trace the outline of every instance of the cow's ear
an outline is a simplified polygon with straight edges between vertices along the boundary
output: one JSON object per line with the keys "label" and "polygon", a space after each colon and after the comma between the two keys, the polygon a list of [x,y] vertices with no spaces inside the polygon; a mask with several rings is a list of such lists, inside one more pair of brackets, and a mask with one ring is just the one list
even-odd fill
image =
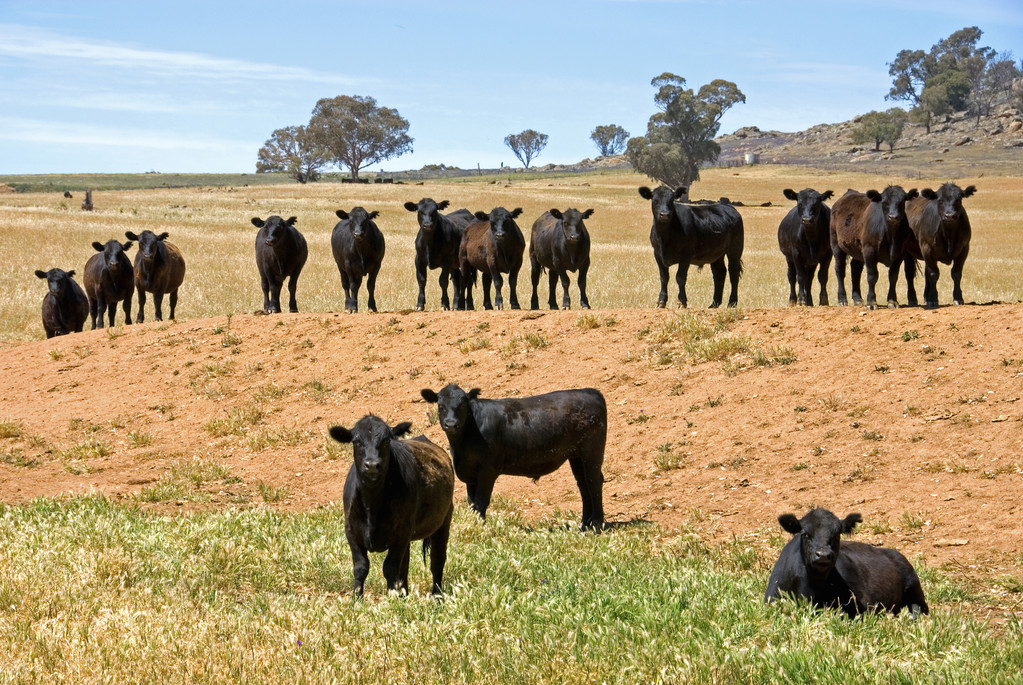
{"label": "cow's ear", "polygon": [[853,513],[846,516],[841,523],[841,533],[848,534],[852,533],[857,524],[859,524],[862,520],[862,516],[858,513]]}
{"label": "cow's ear", "polygon": [[380,212],[375,210],[368,214],[368,218],[372,220],[373,219],[377,218],[380,214]]}
{"label": "cow's ear", "polygon": [[969,197],[973,195],[977,190],[974,185],[970,185],[963,189],[963,197]]}
{"label": "cow's ear", "polygon": [[832,190],[826,190],[825,192],[820,195],[822,201],[824,201],[830,199],[834,194]]}
{"label": "cow's ear", "polygon": [[75,274],[76,273],[75,270],[71,270],[66,272],[65,273],[68,278],[72,278]]}
{"label": "cow's ear", "polygon": [[788,199],[794,201],[798,199],[798,194],[792,189],[787,188],[783,190],[783,195]]}
{"label": "cow's ear", "polygon": [[348,219],[349,217],[348,213],[343,210],[337,210],[335,213],[338,218],[344,220]]}
{"label": "cow's ear", "polygon": [[467,394],[468,399],[472,400],[478,398],[481,392],[479,388],[472,388]]}
{"label": "cow's ear", "polygon": [[417,204],[410,201],[408,201],[403,204],[407,211],[414,212],[418,210]]}
{"label": "cow's ear", "polygon": [[131,231],[125,231],[125,236],[130,240],[134,241],[138,241],[139,240],[138,235]]}
{"label": "cow's ear", "polygon": [[586,210],[581,215],[584,220],[590,218],[588,217],[592,216],[595,210],[591,208]]}
{"label": "cow's ear", "polygon": [[41,279],[46,279],[47,277],[47,273],[41,270],[36,270],[35,273],[36,276]]}
{"label": "cow's ear", "polygon": [[648,200],[652,199],[653,195],[651,188],[644,186],[638,188],[638,192],[641,197]]}
{"label": "cow's ear", "polygon": [[673,192],[673,198],[677,200],[679,198],[685,196],[688,192],[688,188],[684,186],[680,186]]}
{"label": "cow's ear", "polygon": [[420,393],[424,400],[429,403],[437,403],[439,398],[436,392],[431,389],[427,388],[422,388]]}
{"label": "cow's ear", "polygon": [[169,237],[169,232],[163,232],[157,236],[158,240],[162,241],[167,240],[165,239]]}
{"label": "cow's ear", "polygon": [[122,245],[122,249],[125,251],[129,250],[133,245],[133,241],[127,241]]}
{"label": "cow's ear", "polygon": [[93,248],[98,252],[103,252],[105,248],[103,244],[95,240],[92,244]]}
{"label": "cow's ear", "polygon": [[330,436],[336,441],[340,443],[351,443],[354,437],[351,431],[343,426],[338,425],[330,427],[329,432]]}
{"label": "cow's ear", "polygon": [[291,216],[293,217],[289,217],[285,223],[289,226],[294,226],[297,222],[297,217],[295,216]]}
{"label": "cow's ear", "polygon": [[798,520],[794,514],[789,513],[787,514],[783,514],[778,517],[778,521],[781,527],[788,532],[794,535],[801,533],[801,526]]}
{"label": "cow's ear", "polygon": [[521,215],[523,210],[521,209],[523,208],[515,208],[510,214],[511,218],[514,219]]}
{"label": "cow's ear", "polygon": [[917,198],[919,194],[918,190],[914,188],[915,189],[912,189],[906,193],[906,199],[909,200]]}
{"label": "cow's ear", "polygon": [[865,195],[873,202],[881,202],[883,196],[877,191],[872,189],[867,191],[866,191]]}
{"label": "cow's ear", "polygon": [[559,220],[563,220],[563,215],[561,211],[555,208],[551,208],[553,209],[548,210],[548,213],[555,218]]}
{"label": "cow's ear", "polygon": [[261,218],[257,217],[253,217],[250,222],[255,226],[259,228],[262,228],[265,224],[265,223]]}
{"label": "cow's ear", "polygon": [[411,430],[412,426],[412,422],[407,421],[398,424],[392,428],[391,433],[393,438],[399,438],[407,433]]}
{"label": "cow's ear", "polygon": [[485,221],[489,220],[489,215],[481,210],[474,214],[475,218],[481,221]]}
{"label": "cow's ear", "polygon": [[442,201],[436,205],[438,210],[443,210],[447,208],[449,206],[450,202],[448,200],[444,200]]}
{"label": "cow's ear", "polygon": [[929,200],[936,200],[938,196],[934,189],[926,188],[919,192],[921,196]]}

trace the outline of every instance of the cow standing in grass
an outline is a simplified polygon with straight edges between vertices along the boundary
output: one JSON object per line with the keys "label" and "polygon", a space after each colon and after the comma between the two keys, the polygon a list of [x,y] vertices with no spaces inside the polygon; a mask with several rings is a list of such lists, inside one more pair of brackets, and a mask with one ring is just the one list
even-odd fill
{"label": "cow standing in grass", "polygon": [[820,288],[819,305],[824,306],[829,304],[826,288],[829,270],[833,255],[831,246],[830,227],[831,211],[824,202],[833,196],[831,189],[821,193],[808,188],[797,193],[791,189],[783,190],[785,197],[797,203],[780,222],[778,232],[779,248],[787,261],[787,275],[790,288],[789,305],[813,306],[811,285],[816,269]]}
{"label": "cow standing in grass", "polygon": [[412,439],[400,439],[412,426],[407,421],[392,428],[379,417],[368,415],[357,422],[351,430],[338,425],[330,428],[330,436],[339,443],[353,443],[354,460],[346,478],[343,495],[346,535],[353,559],[354,594],[361,598],[369,569],[369,552],[387,552],[382,566],[388,590],[407,593],[411,541],[423,539],[423,556],[429,551],[433,595],[441,594],[453,508],[454,475],[450,458],[444,450],[423,436]]}
{"label": "cow standing in grass", "polygon": [[[463,302],[465,309],[473,309],[471,289],[477,272],[481,273],[481,285],[483,292],[483,305],[485,309],[503,309],[502,289],[504,284],[503,274],[508,273],[509,297],[511,309],[520,309],[517,297],[517,278],[522,265],[525,248],[525,239],[515,220],[522,212],[521,207],[510,211],[498,206],[488,214],[482,211],[475,213],[475,219],[466,226],[459,248],[459,260],[463,295],[459,299]],[[490,293],[491,281],[495,291],[493,304]]]}
{"label": "cow standing in grass", "polygon": [[961,285],[963,267],[969,252],[972,231],[968,215],[961,201],[977,192],[973,184],[963,189],[953,183],[944,183],[936,192],[928,188],[921,191],[921,196],[906,203],[906,216],[915,240],[910,246],[906,267],[907,287],[912,291],[916,259],[924,260],[924,300],[926,308],[938,308],[937,282],[939,275],[938,263],[951,264],[951,276],[953,283],[953,304],[960,305],[964,303]]}
{"label": "cow standing in grass", "polygon": [[534,311],[540,307],[537,290],[542,271],[546,269],[549,275],[549,309],[557,309],[556,286],[560,279],[563,290],[562,309],[570,309],[569,282],[569,272],[578,272],[577,283],[580,295],[580,306],[584,309],[590,309],[586,291],[586,282],[590,259],[590,237],[584,220],[592,216],[594,209],[588,209],[582,212],[575,209],[568,209],[563,212],[557,209],[551,209],[539,217],[533,224],[529,249],[532,290],[530,306]]}
{"label": "cow standing in grass", "polygon": [[185,263],[179,248],[166,240],[170,233],[164,232],[158,235],[146,229],[140,235],[130,231],[125,233],[127,239],[139,243],[134,264],[134,276],[138,299],[138,311],[135,323],[144,323],[145,292],[149,292],[153,294],[155,320],[162,321],[162,305],[163,295],[169,293],[170,319],[174,320],[179,288],[185,275]]}
{"label": "cow standing in grass", "polygon": [[296,298],[297,282],[308,256],[308,248],[304,236],[294,227],[298,218],[293,216],[286,220],[274,214],[264,221],[258,217],[253,217],[250,223],[259,228],[255,242],[255,255],[264,298],[263,311],[268,314],[281,312],[280,294],[286,278],[288,280],[289,308],[290,313],[298,313],[298,307]]}
{"label": "cow standing in grass", "polygon": [[333,256],[338,267],[345,296],[345,310],[353,313],[358,311],[358,295],[363,277],[367,277],[368,307],[369,311],[376,312],[375,285],[385,251],[384,236],[373,220],[380,214],[376,211],[368,212],[363,207],[355,207],[349,213],[338,209],[336,214],[341,221],[336,224],[331,234],[331,244]]}
{"label": "cow standing in grass", "polygon": [[425,287],[428,270],[440,269],[439,283],[441,290],[441,306],[445,311],[451,308],[448,292],[448,281],[452,281],[456,309],[465,307],[460,303],[463,286],[459,269],[459,248],[466,225],[473,219],[473,214],[464,208],[446,215],[439,211],[448,208],[449,201],[445,200],[438,203],[429,198],[423,198],[418,203],[408,202],[404,205],[407,211],[416,213],[419,229],[415,241],[415,262],[418,296],[415,309],[421,312],[425,307]]}
{"label": "cow standing in grass", "polygon": [[818,507],[800,519],[790,513],[777,518],[782,528],[794,536],[784,547],[772,571],[765,595],[765,602],[770,603],[785,594],[808,599],[814,606],[839,608],[852,617],[864,612],[879,609],[898,614],[904,607],[913,614],[928,613],[929,609],[917,574],[906,558],[894,549],[880,548],[861,542],[841,542],[841,535],[850,534],[862,518],[857,512],[840,520],[831,512]]}
{"label": "cow standing in grass", "polygon": [[41,310],[43,327],[47,338],[82,331],[89,314],[89,302],[83,289],[73,278],[75,271],[64,271],[58,268],[54,268],[47,271],[36,270],[35,275],[39,278],[47,281],[47,293],[43,298]]}
{"label": "cow standing in grass", "polygon": [[109,327],[115,325],[116,304],[122,300],[126,326],[131,323],[131,311],[132,297],[135,288],[134,271],[131,262],[125,253],[132,245],[131,240],[123,244],[113,239],[104,244],[97,241],[92,244],[97,253],[91,256],[85,265],[84,284],[88,300],[93,329],[104,328],[104,317],[106,313]]}
{"label": "cow standing in grass", "polygon": [[741,216],[733,206],[727,202],[694,205],[678,202],[689,192],[684,186],[674,190],[662,185],[653,190],[645,186],[638,189],[640,196],[651,201],[653,220],[650,237],[660,278],[660,289],[656,306],[663,309],[667,302],[668,267],[677,263],[678,300],[682,308],[687,307],[686,283],[689,265],[710,265],[714,284],[714,293],[710,308],[721,306],[726,273],[730,281],[729,307],[737,306],[738,284],[743,270],[742,257],[744,242],[744,228]]}

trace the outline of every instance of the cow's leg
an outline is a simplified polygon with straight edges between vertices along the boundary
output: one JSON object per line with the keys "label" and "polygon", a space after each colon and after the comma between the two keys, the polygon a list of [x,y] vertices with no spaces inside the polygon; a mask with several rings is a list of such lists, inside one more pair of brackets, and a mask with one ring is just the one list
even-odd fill
{"label": "cow's leg", "polygon": [[820,288],[819,303],[822,306],[829,306],[829,301],[827,290],[828,272],[830,267],[831,257],[831,253],[826,253],[824,257],[819,261],[817,277]]}
{"label": "cow's leg", "polygon": [[814,270],[816,265],[812,264],[808,267],[802,266],[798,269],[797,277],[799,284],[799,294],[803,305],[809,307],[813,307],[812,288]]}
{"label": "cow's leg", "polygon": [[858,306],[863,304],[860,285],[862,272],[864,267],[864,263],[855,259],[850,259],[850,277],[853,303]]}
{"label": "cow's leg", "polygon": [[378,312],[375,300],[375,289],[376,281],[379,269],[375,269],[368,274],[367,282],[368,304],[368,310],[374,313]]}
{"label": "cow's leg", "polygon": [[355,276],[350,280],[351,290],[351,307],[350,311],[354,313],[358,312],[358,303],[359,293],[362,282],[362,276]]}
{"label": "cow's leg", "polygon": [[481,288],[483,292],[483,307],[485,310],[489,310],[493,308],[490,291],[492,279],[491,274],[487,271],[481,271],[480,274],[481,284]]}
{"label": "cow's leg", "polygon": [[131,317],[132,291],[129,291],[127,296],[124,300],[122,304],[125,321],[125,325],[131,325]]}
{"label": "cow's leg", "polygon": [[95,299],[89,299],[89,311],[92,324],[92,329],[95,330],[103,326],[103,315],[105,310],[105,306],[100,304],[100,298],[98,297]]}
{"label": "cow's leg", "polygon": [[298,276],[300,274],[296,273],[290,277],[288,282],[289,302],[289,309],[290,313],[298,313],[299,311],[296,297]]}
{"label": "cow's leg", "polygon": [[514,268],[509,274],[508,280],[509,290],[509,296],[510,308],[513,310],[520,310],[520,304],[517,297],[517,282],[520,266]]}
{"label": "cow's leg", "polygon": [[591,529],[599,532],[604,526],[604,514],[602,500],[603,476],[601,470],[601,462],[597,460],[576,457],[570,459],[569,462],[579,488],[583,507],[582,511],[581,530]]}
{"label": "cow's leg", "polygon": [[588,265],[585,264],[579,268],[577,283],[580,294],[580,305],[582,309],[590,309],[588,298],[586,292],[586,281],[588,269]]}
{"label": "cow's leg", "polygon": [[383,572],[387,585],[388,591],[395,591],[401,594],[407,592],[410,549],[410,541],[405,540],[395,543],[389,547],[383,563]]}
{"label": "cow's leg", "polygon": [[341,283],[345,298],[344,307],[345,311],[350,312],[352,311],[351,306],[351,282],[347,273],[339,268]]}
{"label": "cow's leg", "polygon": [[678,300],[682,308],[687,308],[686,286],[689,264],[688,262],[679,262],[676,277],[676,281],[678,288]]}
{"label": "cow's leg", "polygon": [[549,299],[548,303],[551,310],[558,310],[556,291],[557,293],[558,273],[556,269],[551,268],[548,273],[549,287]]}
{"label": "cow's leg", "polygon": [[736,307],[738,303],[738,287],[742,272],[741,250],[732,252],[728,256],[728,273],[730,285],[730,293],[727,305],[729,307]]}
{"label": "cow's leg", "polygon": [[271,296],[271,287],[269,279],[264,276],[261,276],[261,286],[264,296],[264,302],[263,309],[264,313],[269,314],[274,312],[273,307],[273,302]]}
{"label": "cow's leg", "polygon": [[799,301],[797,295],[796,286],[798,278],[798,275],[795,263],[792,257],[786,255],[787,269],[787,277],[790,288],[789,301],[789,305],[791,306],[805,303]]}
{"label": "cow's leg", "polygon": [[154,319],[157,321],[162,321],[163,319],[162,313],[163,293],[161,292],[154,292],[153,294],[154,312]]}
{"label": "cow's leg", "polygon": [[[667,264],[665,265],[655,250],[655,261],[658,269],[660,281],[660,290],[658,296],[656,308],[665,308],[667,299],[667,285],[669,276]],[[680,264],[679,268],[680,272],[682,268]],[[682,294],[680,290],[680,299]]]}
{"label": "cow's leg", "polygon": [[476,496],[478,488],[476,482],[466,482],[466,486],[467,500],[470,506],[481,518],[485,518],[485,515],[480,513],[476,506]]}
{"label": "cow's leg", "polygon": [[136,323],[144,323],[144,308],[146,300],[144,288],[138,286],[137,288],[138,309],[136,319]]}
{"label": "cow's leg", "polygon": [[417,257],[415,266],[416,268],[416,276],[418,287],[418,296],[415,311],[423,311],[425,307],[425,292],[427,267],[425,261]]}
{"label": "cow's leg", "polygon": [[709,308],[716,308],[720,306],[723,296],[724,283],[727,273],[724,255],[709,265],[712,273],[714,294]]}
{"label": "cow's leg", "polygon": [[538,288],[539,280],[542,273],[542,267],[537,260],[531,257],[531,274],[530,272],[531,287],[530,310],[539,310]]}
{"label": "cow's leg", "polygon": [[491,277],[494,287],[494,299],[493,303],[495,308],[499,310],[503,309],[503,301],[502,290],[504,286],[504,278],[502,274],[498,269],[492,272]]}
{"label": "cow's leg", "polygon": [[[918,300],[915,288],[915,278],[917,266],[917,261],[912,255],[906,254],[903,266],[905,276],[907,283],[907,305],[913,307],[918,306]],[[925,291],[926,289],[926,280],[925,282]]]}
{"label": "cow's leg", "polygon": [[353,562],[353,590],[356,598],[361,598],[363,595],[364,584],[369,572],[370,566],[370,561],[367,550],[359,544],[355,542],[349,536],[349,545],[351,550]]}
{"label": "cow's leg", "polygon": [[492,495],[493,490],[496,480],[497,474],[485,473],[480,473],[478,477],[475,494],[473,499],[474,507],[481,518],[485,520],[486,514]]}
{"label": "cow's leg", "polygon": [[902,259],[893,263],[888,269],[889,283],[889,288],[887,296],[887,306],[890,308],[898,308],[898,303],[896,289]]}
{"label": "cow's leg", "polygon": [[[108,325],[112,328],[115,324],[115,319],[117,307],[116,301],[108,304],[107,307],[107,315]],[[101,328],[103,323],[101,319]]]}
{"label": "cow's leg", "polygon": [[473,290],[476,282],[477,273],[473,270],[460,272],[460,290],[463,294],[463,309],[470,311],[474,310]]}
{"label": "cow's leg", "polygon": [[[964,247],[962,253],[953,260],[952,267],[950,273],[953,284],[953,305],[962,305],[964,301],[961,285],[961,281],[964,264],[968,253],[968,247]],[[937,306],[937,290],[935,285],[935,306]]]}
{"label": "cow's leg", "polygon": [[170,310],[169,317],[170,321],[175,319],[175,313],[178,296],[178,289],[175,289],[170,293],[169,298],[169,304]]}
{"label": "cow's leg", "polygon": [[932,309],[938,307],[938,292],[937,283],[940,275],[940,271],[937,260],[929,259],[925,263],[924,271],[925,281],[924,292],[925,308]]}
{"label": "cow's leg", "polygon": [[447,269],[442,267],[438,281],[441,291],[441,305],[443,310],[450,310],[451,304],[448,294],[448,285],[449,279],[452,273]]}
{"label": "cow's leg", "polygon": [[834,257],[834,266],[837,285],[837,302],[839,306],[847,306],[847,296],[845,286],[845,277],[847,258],[845,252],[835,251],[833,255]]}
{"label": "cow's leg", "polygon": [[879,279],[878,262],[875,256],[871,253],[865,251],[863,265],[866,271],[867,289],[867,295],[866,306],[868,310],[873,310],[877,308],[876,291],[876,284]]}
{"label": "cow's leg", "polygon": [[429,537],[430,549],[430,566],[432,578],[432,594],[437,595],[443,594],[442,584],[443,580],[443,572],[447,556],[447,548],[450,532],[450,527],[453,511],[451,506],[444,521],[439,529]]}
{"label": "cow's leg", "polygon": [[569,275],[566,269],[559,272],[559,276],[563,292],[562,305],[562,309],[566,310],[570,310],[570,296],[569,292],[570,282]]}

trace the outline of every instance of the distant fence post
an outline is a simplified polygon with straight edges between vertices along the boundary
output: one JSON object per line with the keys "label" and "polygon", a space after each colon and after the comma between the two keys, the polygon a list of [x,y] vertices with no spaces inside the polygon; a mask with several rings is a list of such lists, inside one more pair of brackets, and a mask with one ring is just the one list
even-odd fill
{"label": "distant fence post", "polygon": [[87,190],[86,189],[85,198],[82,203],[81,207],[83,211],[93,211],[94,208],[92,198],[92,190],[91,189]]}

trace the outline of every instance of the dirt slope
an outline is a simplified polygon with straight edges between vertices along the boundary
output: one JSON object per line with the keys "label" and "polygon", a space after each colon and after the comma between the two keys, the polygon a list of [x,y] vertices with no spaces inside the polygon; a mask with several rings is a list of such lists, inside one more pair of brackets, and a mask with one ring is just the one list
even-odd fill
{"label": "dirt slope", "polygon": [[[594,386],[605,394],[609,408],[609,440],[605,464],[605,507],[610,521],[652,520],[669,527],[690,523],[715,540],[743,534],[764,540],[777,533],[776,515],[821,504],[841,513],[860,511],[865,520],[860,539],[892,545],[935,563],[1011,565],[1021,552],[1023,463],[1023,304],[867,311],[857,308],[745,310],[730,326],[729,341],[747,341],[772,363],[760,366],[745,352],[722,361],[689,363],[677,341],[661,334],[681,314],[649,310],[546,312],[249,315],[89,332],[46,341],[4,345],[0,369],[0,502],[94,490],[131,501],[176,481],[186,486],[142,505],[166,510],[263,504],[260,483],[288,496],[272,505],[299,510],[339,500],[350,457],[326,439],[326,428],[374,412],[394,423],[406,419],[441,445],[448,444],[418,390],[456,382],[491,397],[526,395],[560,388]],[[508,477],[498,481],[497,494],[532,518],[560,508],[579,517],[578,493],[568,467],[539,481]],[[701,320],[714,321],[709,312],[695,312]]]}

